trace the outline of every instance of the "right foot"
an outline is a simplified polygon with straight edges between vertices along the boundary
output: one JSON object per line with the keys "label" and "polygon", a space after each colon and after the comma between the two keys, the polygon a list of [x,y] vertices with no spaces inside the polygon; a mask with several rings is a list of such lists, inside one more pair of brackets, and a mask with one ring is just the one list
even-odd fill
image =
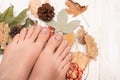
{"label": "right foot", "polygon": [[27,32],[27,29],[25,29],[21,30],[20,34],[15,36],[12,42],[9,44],[5,50],[2,61],[0,67],[0,80],[27,80],[27,79],[32,68],[40,54],[41,51],[45,45],[45,44],[49,37],[49,30],[46,28],[42,28],[39,26],[34,26],[36,27],[31,27]]}
{"label": "right foot", "polygon": [[[70,47],[68,45],[67,41],[63,41],[63,39],[61,38],[63,38],[62,34],[56,34],[52,36],[49,40],[41,54],[36,63],[34,67],[30,77],[29,80],[56,80],[60,79],[58,80],[65,78],[65,76],[64,75],[69,67],[69,62],[71,59],[71,54],[69,54],[70,52]],[[62,72],[60,71],[63,71],[62,74],[58,74],[58,73]]]}

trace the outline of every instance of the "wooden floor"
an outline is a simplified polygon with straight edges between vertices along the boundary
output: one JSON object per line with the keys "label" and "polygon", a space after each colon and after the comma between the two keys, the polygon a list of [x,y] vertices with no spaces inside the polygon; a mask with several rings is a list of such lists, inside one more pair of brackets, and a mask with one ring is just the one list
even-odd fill
{"label": "wooden floor", "polygon": [[[89,24],[89,28],[86,27],[86,28],[90,34],[94,36],[98,45],[99,50],[99,54],[96,60],[91,61],[86,70],[85,73],[88,73],[88,77],[87,80],[120,80],[120,0],[73,0],[81,3],[82,4],[84,3],[89,5],[88,10],[84,13],[83,14]],[[10,3],[16,6],[17,7],[19,7],[19,9],[15,8],[15,10],[19,12],[23,7],[27,7],[28,1],[30,0],[0,0],[0,12],[6,8],[5,4],[6,5],[8,5]],[[61,9],[62,5],[64,5],[64,1],[66,0],[53,0],[52,5],[53,3],[56,7],[57,5],[58,10]],[[82,21],[83,25],[84,25],[84,20],[83,23]],[[87,74],[83,75],[86,76],[86,75]],[[18,4],[20,5],[15,5]],[[10,2],[11,1],[13,2]]]}

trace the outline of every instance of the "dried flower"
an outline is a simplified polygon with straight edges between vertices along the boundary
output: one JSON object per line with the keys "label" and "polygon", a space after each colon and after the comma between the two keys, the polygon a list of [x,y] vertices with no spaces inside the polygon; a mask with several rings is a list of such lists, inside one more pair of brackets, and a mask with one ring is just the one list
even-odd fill
{"label": "dried flower", "polygon": [[51,21],[55,14],[54,11],[54,7],[47,3],[41,5],[43,6],[38,8],[38,13],[37,13],[39,18],[43,20],[44,21],[48,21],[46,22]]}
{"label": "dried flower", "polygon": [[1,47],[5,47],[7,42],[8,42],[10,37],[9,34],[10,29],[8,25],[9,24],[4,23],[6,22],[1,22],[0,25],[0,45]]}

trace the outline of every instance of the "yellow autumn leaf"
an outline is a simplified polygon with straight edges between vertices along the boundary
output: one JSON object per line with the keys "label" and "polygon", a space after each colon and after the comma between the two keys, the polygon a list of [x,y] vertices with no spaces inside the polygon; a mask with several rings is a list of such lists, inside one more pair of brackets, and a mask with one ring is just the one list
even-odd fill
{"label": "yellow autumn leaf", "polygon": [[65,41],[66,39],[71,47],[74,43],[75,35],[76,34],[71,34],[73,33],[69,34],[71,33],[68,34],[64,34],[63,37]]}

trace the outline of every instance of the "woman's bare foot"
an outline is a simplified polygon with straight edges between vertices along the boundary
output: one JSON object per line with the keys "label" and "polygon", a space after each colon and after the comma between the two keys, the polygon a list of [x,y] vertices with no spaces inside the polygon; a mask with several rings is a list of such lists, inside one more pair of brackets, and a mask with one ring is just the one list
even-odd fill
{"label": "woman's bare foot", "polygon": [[[70,50],[70,46],[69,48],[67,41],[63,41],[63,39],[61,38],[63,38],[62,34],[56,34],[52,36],[49,40],[44,49],[40,55],[40,56],[34,67],[30,77],[29,80],[56,80],[57,78],[60,79],[64,77],[63,74],[65,73],[63,73],[60,75],[58,75],[58,73],[64,70],[69,67],[69,63],[68,63],[71,59],[71,55],[69,54]],[[60,76],[59,78],[57,77]]]}
{"label": "woman's bare foot", "polygon": [[49,37],[49,30],[46,28],[42,28],[39,26],[34,26],[36,27],[31,27],[29,30],[25,29],[25,28],[21,30],[20,34],[16,35],[13,40],[7,47],[5,50],[1,65],[0,66],[0,80],[27,80],[27,79],[32,68],[35,62],[39,56],[41,51],[45,45],[44,45],[48,39]]}

